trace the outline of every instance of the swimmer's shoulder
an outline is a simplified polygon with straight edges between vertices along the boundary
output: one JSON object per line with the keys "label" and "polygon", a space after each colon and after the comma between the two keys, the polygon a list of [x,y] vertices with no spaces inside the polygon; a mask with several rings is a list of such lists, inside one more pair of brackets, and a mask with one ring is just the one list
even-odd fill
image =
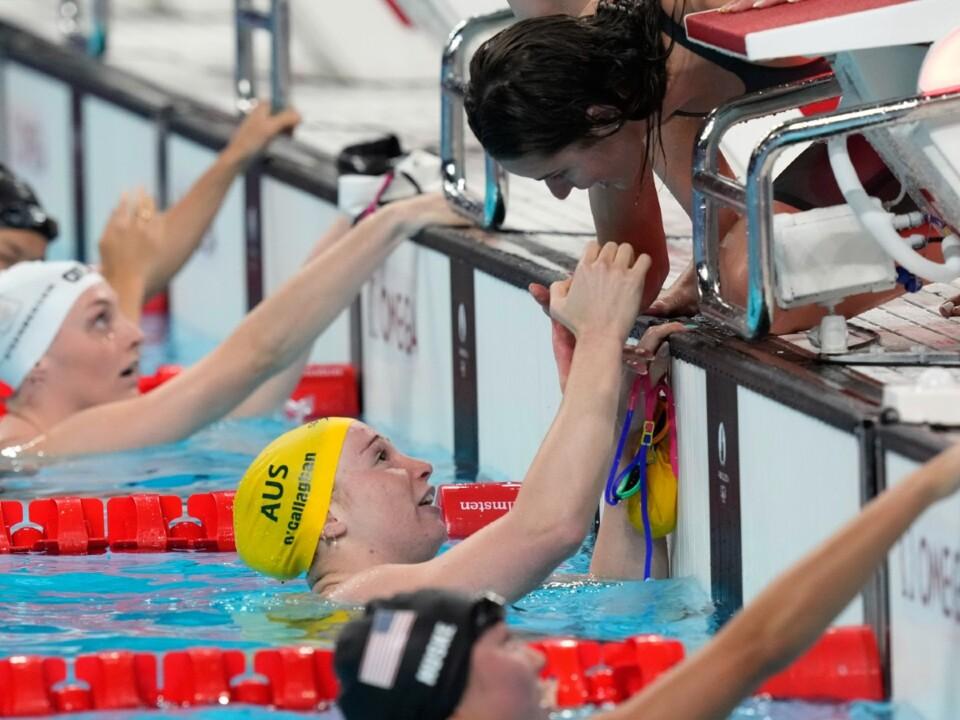
{"label": "swimmer's shoulder", "polygon": [[30,424],[12,416],[8,415],[0,418],[0,456],[9,458],[27,454],[37,454],[44,436],[38,436],[35,429]]}
{"label": "swimmer's shoulder", "polygon": [[376,598],[417,590],[426,586],[421,580],[423,563],[416,564],[385,564],[366,569],[333,583],[318,583],[313,590],[325,599],[340,604],[365,604]]}

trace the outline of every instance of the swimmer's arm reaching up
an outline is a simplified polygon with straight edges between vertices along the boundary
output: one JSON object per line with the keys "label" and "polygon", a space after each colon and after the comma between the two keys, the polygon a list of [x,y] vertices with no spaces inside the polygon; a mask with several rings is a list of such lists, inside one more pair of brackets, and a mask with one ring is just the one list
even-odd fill
{"label": "swimmer's arm reaching up", "polygon": [[426,195],[387,206],[357,225],[350,235],[313,260],[250,313],[222,344],[191,368],[149,394],[85,410],[60,423],[25,450],[59,454],[109,452],[180,440],[211,422],[224,416],[265,380],[290,365],[355,297],[363,283],[405,236],[430,223],[459,223],[440,196]]}
{"label": "swimmer's arm reaching up", "polygon": [[703,649],[658,679],[651,686],[610,713],[597,716],[601,720],[702,720],[727,718],[736,705],[756,689],[766,677],[780,670],[809,647],[868,581],[896,541],[922,513],[934,503],[955,493],[960,485],[960,443],[942,453],[894,487],[875,499],[853,520],[780,577],[728,623]]}
{"label": "swimmer's arm reaching up", "polygon": [[603,482],[604,466],[611,455],[621,383],[621,352],[639,306],[650,258],[642,257],[634,264],[632,250],[628,245],[600,247],[591,242],[572,279],[553,284],[551,313],[575,332],[577,342],[561,407],[525,478],[513,510],[433,560],[413,565],[383,565],[366,570],[340,583],[330,595],[337,600],[364,601],[377,596],[428,587],[452,588],[467,591],[493,590],[511,601],[536,587],[567,557],[576,551],[591,526]]}
{"label": "swimmer's arm reaching up", "polygon": [[162,214],[164,233],[159,255],[149,274],[142,302],[164,289],[197,249],[234,181],[271,140],[281,133],[293,129],[302,119],[297,111],[289,109],[271,115],[270,103],[259,103],[247,116],[236,129],[228,145],[205,172],[175,204]]}
{"label": "swimmer's arm reaching up", "polygon": [[[602,505],[600,524],[590,566],[590,575],[598,579],[644,579],[646,544],[643,534],[634,529],[627,512],[626,502],[614,507]],[[625,361],[649,365],[668,336],[675,332],[684,332],[684,326],[679,323],[667,323],[649,327],[636,347],[630,350],[633,357],[629,359],[625,350]],[[554,320],[551,324],[553,349],[562,393],[565,387],[577,339],[567,328]],[[652,576],[656,578],[668,577],[669,563],[665,538],[653,542]],[[534,283],[529,286],[530,293],[545,310],[549,312],[550,292],[545,286]],[[624,419],[629,388],[624,387],[621,396],[621,426]],[[634,418],[633,425],[638,430],[642,422],[638,413]],[[633,374],[628,372],[624,382],[625,387],[631,383]],[[628,462],[629,452],[623,462]]]}
{"label": "swimmer's arm reaching up", "polygon": [[[282,407],[283,403],[288,399],[302,377],[304,368],[309,360],[312,344],[296,359],[289,366],[266,381],[229,414],[233,418],[254,417],[272,414]],[[348,237],[351,227],[350,221],[345,218],[338,218],[330,228],[318,241],[308,256],[306,264],[327,250],[340,240]]]}
{"label": "swimmer's arm reaching up", "polygon": [[[598,580],[631,580],[644,579],[646,553],[647,549],[644,533],[636,529],[630,521],[625,500],[614,507],[604,503],[601,512],[601,519],[590,565],[590,574]],[[653,358],[668,336],[676,332],[685,332],[684,326],[678,322],[649,326],[637,348],[638,355]],[[652,547],[651,576],[657,579],[669,577],[669,562],[666,538],[653,539]],[[633,426],[640,432],[642,426],[643,403],[641,403],[634,418]],[[627,463],[635,445],[623,460],[621,467]],[[656,372],[654,365],[651,361],[649,371]],[[655,374],[653,380],[658,381],[660,376]],[[633,375],[629,375],[627,381],[631,383]]]}

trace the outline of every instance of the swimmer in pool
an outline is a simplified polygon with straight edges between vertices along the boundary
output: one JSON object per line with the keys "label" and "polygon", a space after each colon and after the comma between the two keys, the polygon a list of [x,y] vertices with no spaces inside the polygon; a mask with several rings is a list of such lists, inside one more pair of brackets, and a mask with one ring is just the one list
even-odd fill
{"label": "swimmer in pool", "polygon": [[98,272],[77,262],[22,262],[0,273],[0,378],[16,391],[7,401],[7,413],[0,421],[0,449],[8,459],[25,453],[52,456],[118,451],[181,440],[213,421],[231,414],[253,415],[275,410],[290,394],[315,338],[351,303],[364,282],[401,240],[428,224],[461,224],[438,195],[424,195],[385,206],[350,229],[345,220],[323,237],[305,266],[247,315],[226,340],[200,361],[150,394],[138,395],[138,365],[142,335],[138,327],[119,311],[117,293]]}
{"label": "swimmer in pool", "polygon": [[[164,212],[157,212],[153,201],[141,192],[121,199],[106,225],[99,242],[103,276],[116,292],[121,310],[134,322],[138,321],[143,302],[164,289],[197,249],[234,181],[274,137],[295,127],[300,121],[300,114],[290,109],[271,115],[269,103],[260,103],[242,120],[225,149],[179,201]],[[6,167],[0,165],[0,270],[22,261],[44,260],[48,246],[58,235],[57,223],[44,209],[31,188]]]}
{"label": "swimmer in pool", "polygon": [[[960,445],[955,445],[870,502],[853,520],[772,583],[732,619],[704,647],[614,709],[591,716],[599,720],[722,720],[768,677],[782,669],[809,647],[870,579],[896,541],[927,508],[955,493],[960,485]],[[341,685],[340,709],[347,720],[416,718],[420,720],[531,720],[549,717],[539,674],[544,658],[512,635],[505,624],[501,601],[438,590],[427,590],[370,603],[363,618],[348,625],[339,637],[334,662]],[[376,666],[378,646],[370,640],[373,626],[398,611],[409,611],[410,633],[398,643],[396,665]],[[442,637],[447,653],[427,652],[434,637]]]}
{"label": "swimmer in pool", "polygon": [[[692,206],[692,151],[706,112],[738,96],[830,70],[823,62],[799,58],[771,66],[750,64],[689,42],[678,19],[685,13],[722,7],[723,0],[508,0],[520,20],[483,44],[472,57],[465,104],[469,124],[487,151],[511,173],[544,181],[554,196],[565,199],[574,188],[587,189],[599,242],[627,242],[653,259],[643,305],[651,315],[672,316],[697,313],[698,291],[692,264],[668,291],[659,294],[670,268],[654,173],[689,213]],[[746,303],[747,275],[746,222],[728,210],[720,210],[721,282],[726,299],[744,307]],[[788,333],[814,326],[827,311],[820,306],[775,310],[771,332]],[[901,290],[849,297],[836,310],[850,317],[901,294]],[[812,206],[813,198],[791,196],[789,202],[776,202],[776,212],[792,212]],[[923,251],[938,262],[943,261],[938,242]],[[734,2],[728,8],[741,9],[742,3]],[[724,161],[723,172],[733,175]]]}
{"label": "swimmer in pool", "polygon": [[[447,533],[430,484],[431,464],[402,454],[374,429],[356,420],[325,418],[284,434],[262,451],[241,480],[234,502],[235,534],[239,556],[254,569],[282,580],[304,575],[313,591],[332,600],[355,603],[392,593],[435,587],[471,591],[491,590],[508,599],[516,599],[539,585],[561,562],[575,552],[591,528],[614,446],[623,379],[623,349],[640,305],[650,258],[642,256],[634,262],[631,246],[590,243],[572,278],[554,283],[550,290],[550,314],[572,331],[572,352],[558,356],[564,392],[559,410],[526,476],[512,511],[437,557]],[[629,524],[624,504],[605,508],[591,571],[604,577],[642,578],[645,555],[644,537]],[[675,325],[656,327],[642,338],[645,349],[654,350]],[[661,543],[654,551],[653,575],[663,577],[667,572],[665,546]]]}

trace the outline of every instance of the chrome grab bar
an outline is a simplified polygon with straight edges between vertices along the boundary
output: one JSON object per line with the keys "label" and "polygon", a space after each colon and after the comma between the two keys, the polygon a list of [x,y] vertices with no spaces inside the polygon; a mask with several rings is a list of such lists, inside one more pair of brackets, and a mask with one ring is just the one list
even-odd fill
{"label": "chrome grab bar", "polygon": [[[109,0],[89,0],[85,3],[81,0],[60,0],[58,7],[58,28],[61,35],[71,44],[81,49],[92,57],[99,58],[105,54],[107,47],[110,7]],[[84,4],[89,7],[89,25],[85,32],[84,26],[88,24],[85,15]]]}
{"label": "chrome grab bar", "polygon": [[[718,211],[721,206],[748,213],[748,223],[753,222],[749,207],[757,202],[756,190],[752,196],[747,186],[719,174],[720,143],[727,132],[737,124],[838,95],[841,89],[832,75],[761,91],[737,99],[719,107],[709,114],[697,138],[694,150],[692,211],[694,259],[703,314],[749,338],[757,337],[769,327],[768,313],[770,292],[757,246],[757,229],[753,225],[747,227],[750,238],[748,260],[749,285],[746,318],[743,311],[720,297]],[[764,236],[769,237],[772,219],[767,216]],[[770,177],[754,178],[761,185],[765,179],[769,191]]]}
{"label": "chrome grab bar", "polygon": [[270,0],[270,10],[265,12],[255,9],[253,0],[235,0],[235,18],[236,52],[235,75],[236,105],[241,112],[248,112],[257,98],[256,68],[254,54],[253,33],[256,29],[268,32],[271,37],[270,66],[271,105],[275,113],[289,106],[291,76],[289,42],[290,35],[289,16],[289,0]]}
{"label": "chrome grab bar", "polygon": [[440,148],[444,195],[453,210],[485,228],[497,228],[504,220],[507,208],[508,175],[489,154],[484,153],[485,183],[484,194],[481,199],[469,190],[465,174],[466,157],[463,100],[466,81],[465,75],[467,44],[480,33],[504,24],[513,19],[512,11],[506,9],[491,13],[473,17],[459,23],[452,31],[442,56],[441,83],[441,139]]}
{"label": "chrome grab bar", "polygon": [[[775,99],[760,92],[720,108],[711,115],[697,140],[694,167],[694,252],[703,314],[750,339],[760,336],[769,328],[773,299],[773,192],[772,173],[776,160],[785,149],[797,144],[847,136],[883,126],[894,126],[952,113],[960,113],[960,95],[960,91],[927,97],[913,97],[859,106],[830,114],[788,121],[774,128],[753,152],[748,168],[745,188],[717,174],[719,137],[734,124],[765,114]],[[748,289],[746,310],[722,300],[719,293],[719,241],[716,200],[732,207],[745,203],[748,229]],[[790,107],[838,94],[833,78],[812,80],[792,87]]]}

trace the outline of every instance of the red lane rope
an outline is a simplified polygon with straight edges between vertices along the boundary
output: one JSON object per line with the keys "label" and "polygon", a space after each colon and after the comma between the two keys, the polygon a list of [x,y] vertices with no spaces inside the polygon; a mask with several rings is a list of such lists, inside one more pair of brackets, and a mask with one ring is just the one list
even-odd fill
{"label": "red lane rope", "polygon": [[26,505],[19,501],[0,501],[0,554],[31,552],[68,555],[100,554],[107,549],[119,552],[162,552],[178,550],[196,550],[222,552],[235,551],[233,523],[233,490],[193,494],[185,501],[174,495],[142,494],[110,498],[105,501],[97,498],[59,497],[32,500]]}
{"label": "red lane rope", "polygon": [[[58,657],[16,656],[0,660],[0,716],[47,715],[61,712],[203,706],[236,703],[273,706],[280,709],[312,711],[328,707],[340,691],[333,667],[333,650],[307,647],[286,647],[249,652],[235,649],[201,648],[167,652],[103,652],[66,659]],[[542,677],[551,683],[556,706],[561,709],[620,702],[637,693],[685,658],[680,641],[644,634],[615,643],[559,638],[529,643],[546,657]],[[884,698],[878,649],[874,635],[868,626],[833,628],[787,670],[768,681],[758,693],[780,698],[844,702],[860,700],[878,701]]]}
{"label": "red lane rope", "polygon": [[[328,706],[339,692],[333,669],[333,650],[304,647],[255,650],[250,663],[246,650],[202,648],[162,653],[140,652],[103,652],[67,659],[56,657],[16,656],[0,660],[0,716],[44,715],[91,710],[155,709],[173,706],[185,707],[239,703],[273,706],[280,709],[314,711]],[[158,669],[162,671],[162,687],[158,678]]]}
{"label": "red lane rope", "polygon": [[[182,550],[221,552],[235,552],[233,521],[233,490],[193,494],[185,500],[177,496],[145,493],[101,499],[69,496],[35,499],[27,503],[9,500],[0,501],[0,554],[34,552],[64,555],[82,555],[102,553],[108,549],[117,552],[164,552]],[[439,486],[439,504],[451,539],[463,539],[506,513],[514,504],[520,485],[515,483],[468,483]]]}

